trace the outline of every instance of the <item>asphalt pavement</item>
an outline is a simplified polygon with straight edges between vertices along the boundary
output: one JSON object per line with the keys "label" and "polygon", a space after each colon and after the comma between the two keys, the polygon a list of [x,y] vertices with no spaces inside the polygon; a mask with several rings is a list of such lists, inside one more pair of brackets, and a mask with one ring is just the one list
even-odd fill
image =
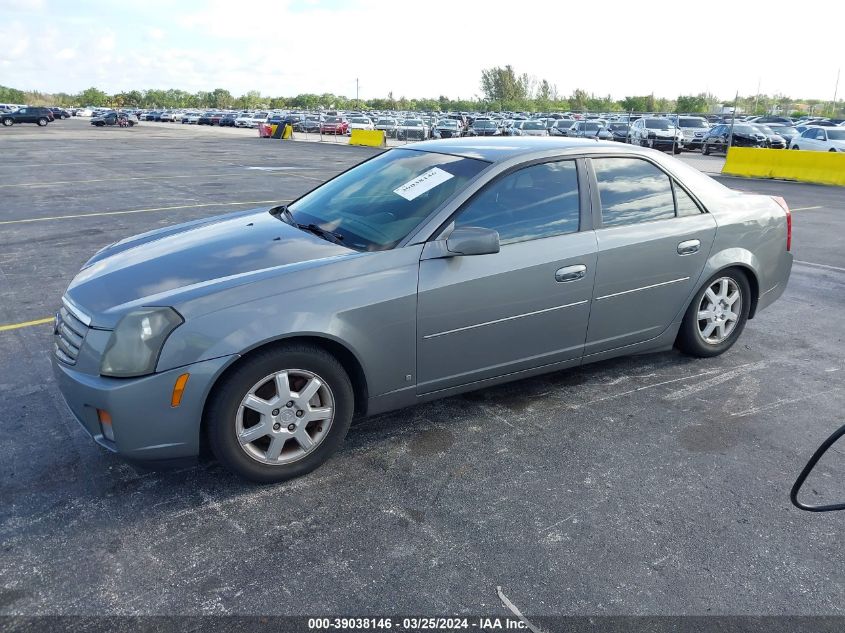
{"label": "asphalt pavement", "polygon": [[[53,382],[50,366],[51,328],[48,323],[1,329],[51,317],[75,272],[97,249],[128,235],[195,218],[289,200],[372,154],[372,150],[325,143],[282,143],[247,133],[141,125],[132,129],[94,129],[81,120],[0,131],[0,615],[275,614],[511,614],[496,594],[498,586],[525,615],[845,615],[845,512],[816,516],[790,506],[788,490],[812,450],[844,420],[845,196],[844,189],[784,182],[720,179],[731,187],[783,196],[794,210],[795,268],[784,296],[752,321],[733,350],[716,359],[692,359],[673,352],[617,359],[451,398],[366,420],[353,426],[343,449],[327,464],[307,477],[272,487],[238,482],[213,461],[172,472],[139,472],[93,444],[69,414]],[[817,501],[845,492],[845,460],[839,459],[807,491]]]}

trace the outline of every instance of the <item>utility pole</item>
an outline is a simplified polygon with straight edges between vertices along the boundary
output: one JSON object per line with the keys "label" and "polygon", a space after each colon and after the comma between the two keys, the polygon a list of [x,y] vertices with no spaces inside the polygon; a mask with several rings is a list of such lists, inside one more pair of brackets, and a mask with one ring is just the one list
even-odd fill
{"label": "utility pole", "polygon": [[836,115],[836,106],[838,94],[838,87],[840,76],[841,68],[839,68],[837,72],[837,76],[834,93],[833,99],[832,116],[835,117]]}
{"label": "utility pole", "polygon": [[754,109],[753,114],[755,115],[757,114],[757,110],[760,92],[760,88],[761,80],[762,79],[758,78],[757,92],[756,93],[754,105]]}
{"label": "utility pole", "polygon": [[359,93],[359,80],[360,79],[356,78],[356,110],[360,110]]}
{"label": "utility pole", "polygon": [[738,101],[738,90],[735,97],[732,115],[730,130],[729,137],[728,149],[726,152],[732,147],[733,137],[733,131],[735,122],[737,105]]}

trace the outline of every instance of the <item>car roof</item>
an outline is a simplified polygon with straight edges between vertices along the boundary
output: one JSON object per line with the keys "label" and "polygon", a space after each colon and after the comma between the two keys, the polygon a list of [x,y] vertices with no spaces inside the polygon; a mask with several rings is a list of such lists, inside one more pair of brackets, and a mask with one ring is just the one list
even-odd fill
{"label": "car roof", "polygon": [[602,142],[593,140],[561,137],[538,137],[476,137],[434,140],[415,143],[407,148],[417,150],[478,159],[490,162],[497,162],[518,156],[555,150],[561,151],[603,147],[613,151],[624,151],[626,147],[616,142]]}

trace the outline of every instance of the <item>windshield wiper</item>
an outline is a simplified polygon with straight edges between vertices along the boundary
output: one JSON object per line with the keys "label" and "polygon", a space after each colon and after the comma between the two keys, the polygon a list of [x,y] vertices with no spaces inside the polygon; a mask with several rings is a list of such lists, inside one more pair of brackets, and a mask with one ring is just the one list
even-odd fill
{"label": "windshield wiper", "polygon": [[301,230],[309,232],[327,240],[338,244],[344,240],[344,236],[338,233],[325,229],[314,223],[303,224],[296,221],[292,213],[286,205],[280,205],[269,210],[269,213],[283,221]]}
{"label": "windshield wiper", "polygon": [[294,218],[287,205],[279,205],[269,210],[270,214],[295,227],[297,224]]}
{"label": "windshield wiper", "polygon": [[307,224],[294,223],[296,227],[302,230],[310,232],[326,240],[339,244],[343,241],[344,237],[338,233],[325,229],[313,223]]}

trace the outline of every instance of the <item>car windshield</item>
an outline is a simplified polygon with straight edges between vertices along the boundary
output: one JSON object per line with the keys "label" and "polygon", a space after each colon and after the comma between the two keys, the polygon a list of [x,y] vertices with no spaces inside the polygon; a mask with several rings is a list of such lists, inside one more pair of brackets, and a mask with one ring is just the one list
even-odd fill
{"label": "car windshield", "polygon": [[438,123],[438,127],[451,128],[456,128],[458,123],[452,120],[443,120]]}
{"label": "car windshield", "polygon": [[584,124],[583,129],[587,130],[588,131],[595,131],[599,129],[601,127],[600,124],[592,122],[588,122]]}
{"label": "car windshield", "polygon": [[845,140],[845,129],[841,130],[833,129],[827,129],[828,140],[833,140],[840,141]]}
{"label": "car windshield", "polygon": [[354,123],[365,124],[369,124],[370,120],[366,118],[360,117],[354,117],[350,119],[350,122]]}
{"label": "car windshield", "polygon": [[628,127],[628,125],[624,123],[612,123],[608,126],[611,131],[622,130],[626,130]]}
{"label": "car windshield", "polygon": [[690,128],[705,128],[709,127],[704,119],[694,118],[680,118],[678,123],[679,127]]}
{"label": "car windshield", "polygon": [[478,128],[492,128],[496,126],[491,120],[487,120],[474,121],[473,127]]}
{"label": "car windshield", "polygon": [[419,127],[423,126],[423,122],[421,120],[415,119],[407,119],[403,122],[402,126],[415,127]]}
{"label": "car windshield", "polygon": [[339,117],[326,117],[324,122],[331,123],[336,123],[341,122],[341,118]]}
{"label": "car windshield", "polygon": [[379,119],[377,123],[377,125],[394,125],[395,121],[391,119]]}
{"label": "car windshield", "polygon": [[794,135],[798,134],[798,130],[796,128],[789,126],[775,126],[771,128],[778,134]]}
{"label": "car windshield", "polygon": [[734,131],[745,134],[750,134],[759,133],[759,130],[755,127],[751,125],[744,124],[744,125],[734,125]]}
{"label": "car windshield", "polygon": [[529,130],[540,130],[545,129],[545,124],[540,121],[525,121],[520,129]]}
{"label": "car windshield", "polygon": [[765,134],[776,134],[776,132],[774,131],[769,127],[765,125],[759,124],[758,124],[754,127],[756,127]]}
{"label": "car windshield", "polygon": [[672,129],[674,126],[668,120],[660,119],[646,119],[645,124],[646,128],[650,129],[665,130]]}
{"label": "car windshield", "polygon": [[487,162],[469,158],[403,149],[395,149],[384,153],[344,173],[302,197],[289,207],[296,222],[300,224],[312,224],[343,237],[342,244],[358,250],[375,251],[392,248],[405,237],[425,218],[487,166]]}

